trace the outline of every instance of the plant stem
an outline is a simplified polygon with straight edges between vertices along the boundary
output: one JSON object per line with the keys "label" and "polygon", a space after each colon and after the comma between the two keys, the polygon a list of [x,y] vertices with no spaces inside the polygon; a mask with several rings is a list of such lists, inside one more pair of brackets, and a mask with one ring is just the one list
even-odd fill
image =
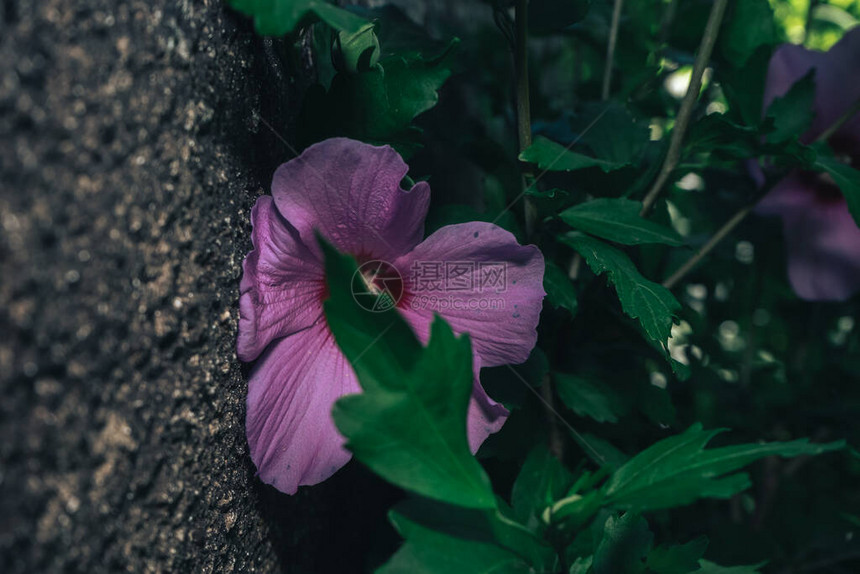
{"label": "plant stem", "polygon": [[860,99],[851,106],[848,109],[843,115],[816,138],[815,142],[825,142],[838,131],[860,111]]}
{"label": "plant stem", "polygon": [[[522,152],[532,144],[532,131],[531,127],[528,58],[527,44],[528,40],[528,23],[527,16],[528,0],[517,0],[515,7],[515,49],[514,57],[516,84],[516,104],[519,151]],[[527,195],[524,199],[524,214],[527,240],[533,236],[537,214],[536,209],[530,198]],[[528,168],[524,172],[524,184],[527,188],[532,183],[533,176]]]}
{"label": "plant stem", "polygon": [[817,6],[820,2],[820,0],[809,0],[809,4],[805,23],[803,40],[800,44],[805,45],[814,22],[814,12]]}
{"label": "plant stem", "polygon": [[665,10],[661,21],[660,32],[658,38],[658,42],[660,46],[663,46],[669,38],[669,34],[677,12],[679,0],[670,0],[670,1]]}
{"label": "plant stem", "polygon": [[530,111],[529,76],[527,46],[528,39],[527,0],[517,0],[515,10],[515,55],[516,95],[517,121],[519,148],[521,152],[530,146],[532,141]]}
{"label": "plant stem", "polygon": [[606,61],[603,78],[601,98],[604,102],[609,99],[612,74],[614,61],[614,57],[620,23],[620,18],[623,6],[623,0],[614,0],[614,6],[610,30],[607,47]]}
{"label": "plant stem", "polygon": [[669,277],[663,281],[663,286],[670,289],[689,272],[706,256],[732,231],[738,226],[753,209],[757,201],[744,207],[737,212],[689,259],[677,270]]}
{"label": "plant stem", "polygon": [[[517,127],[520,153],[532,144],[528,60],[528,23],[527,18],[528,0],[516,0],[515,9],[515,50],[514,57],[515,63]],[[549,424],[549,448],[560,460],[563,456],[563,438],[555,420],[554,397],[551,382],[547,374],[544,379],[541,391],[543,397]],[[524,199],[524,210],[527,240],[533,237],[538,212],[530,199],[527,195]],[[529,166],[523,170],[524,185],[527,187],[533,184],[534,176]]]}
{"label": "plant stem", "polygon": [[696,57],[690,83],[677,115],[666,157],[656,180],[644,198],[643,205],[640,215],[644,217],[656,201],[662,189],[678,164],[680,157],[682,143],[701,89],[702,78],[710,58],[726,8],[728,0],[715,0],[710,13]]}

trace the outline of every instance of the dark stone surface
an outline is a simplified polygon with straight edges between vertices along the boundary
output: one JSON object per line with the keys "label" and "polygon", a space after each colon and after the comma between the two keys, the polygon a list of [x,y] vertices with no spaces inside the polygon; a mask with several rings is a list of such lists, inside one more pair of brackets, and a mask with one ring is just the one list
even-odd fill
{"label": "dark stone surface", "polygon": [[3,0],[0,4],[0,422],[0,572],[296,572],[359,571],[373,532],[355,530],[356,521],[383,520],[384,507],[365,494],[379,484],[359,469],[348,469],[328,484],[287,498],[258,483],[248,456],[244,433],[246,374],[234,354],[241,261],[250,246],[248,217],[253,200],[267,188],[274,167],[291,154],[256,118],[282,127],[294,111],[291,74],[274,72],[263,41],[254,36],[248,22],[225,9],[220,0]]}

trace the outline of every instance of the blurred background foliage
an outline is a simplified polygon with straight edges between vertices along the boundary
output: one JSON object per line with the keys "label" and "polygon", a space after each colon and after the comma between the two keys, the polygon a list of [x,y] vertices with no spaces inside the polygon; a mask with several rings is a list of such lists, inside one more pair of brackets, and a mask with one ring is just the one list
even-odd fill
{"label": "blurred background foliage", "polygon": [[[498,494],[507,499],[526,460],[538,445],[555,444],[569,473],[579,473],[613,460],[615,468],[644,449],[695,424],[732,430],[714,440],[717,445],[810,438],[816,442],[847,440],[847,450],[821,457],[766,458],[750,466],[753,487],[726,500],[703,499],[681,507],[650,512],[647,517],[656,541],[674,544],[708,536],[707,559],[720,564],[754,564],[767,561],[761,572],[860,572],[860,388],[860,298],[839,304],[798,300],[787,281],[782,225],[775,219],[750,214],[702,263],[671,289],[680,304],[665,350],[620,309],[617,294],[557,237],[568,229],[557,215],[565,209],[596,198],[641,198],[661,163],[712,4],[704,0],[630,0],[624,3],[608,99],[601,96],[613,7],[611,0],[532,1],[529,46],[532,132],[605,163],[571,171],[547,171],[525,192],[538,214],[538,227],[530,234],[523,213],[523,166],[519,159],[512,50],[514,27],[510,3],[500,0],[445,3],[403,1],[370,8],[350,7],[351,13],[375,24],[339,30],[309,19],[271,47],[288,71],[302,58],[312,58],[316,75],[304,91],[304,104],[283,128],[300,148],[335,134],[395,146],[409,161],[411,179],[428,179],[434,192],[426,233],[446,224],[476,220],[494,221],[524,241],[538,243],[551,265],[550,295],[541,320],[538,347],[525,365],[484,369],[481,378],[489,393],[513,411],[505,428],[486,442],[478,454]],[[745,162],[761,155],[761,90],[771,49],[784,41],[826,51],[860,21],[860,0],[764,0],[731,2],[708,68],[681,158],[650,219],[675,231],[686,245],[634,244],[622,248],[645,278],[658,282],[673,272],[725,222],[759,194]],[[564,423],[549,416],[540,396],[547,386]],[[795,136],[778,151],[799,162]],[[374,524],[383,540],[396,536],[387,524]]]}

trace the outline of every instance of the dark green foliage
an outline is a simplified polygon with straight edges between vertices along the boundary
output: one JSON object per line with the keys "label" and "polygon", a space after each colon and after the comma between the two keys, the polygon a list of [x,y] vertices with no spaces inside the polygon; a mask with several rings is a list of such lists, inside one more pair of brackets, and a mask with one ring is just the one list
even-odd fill
{"label": "dark green foliage", "polygon": [[683,240],[676,231],[640,217],[641,203],[625,199],[596,199],[570,208],[560,213],[559,217],[573,228],[607,240],[626,245],[634,245],[646,243],[660,243],[675,246],[683,244]]}
{"label": "dark green foliage", "polygon": [[633,318],[639,320],[648,337],[657,342],[665,343],[671,335],[671,326],[676,313],[680,309],[680,305],[668,289],[643,277],[629,258],[621,251],[602,242],[581,234],[571,233],[559,237],[560,241],[570,246],[582,255],[594,273],[598,275],[606,273],[610,281],[615,287],[624,312]]}
{"label": "dark green foliage", "polygon": [[697,423],[680,435],[666,439],[644,450],[616,471],[603,487],[608,503],[614,506],[637,511],[653,510],[686,504],[700,497],[727,498],[750,486],[748,474],[731,474],[759,458],[776,455],[786,457],[818,454],[843,448],[844,441],[826,444],[811,444],[805,439],[790,442],[742,445],[705,450],[705,445],[721,431],[705,431]]}
{"label": "dark green foliage", "polygon": [[[606,57],[614,1],[531,0],[528,4],[532,144],[518,146],[512,50],[514,1],[494,0],[458,5],[469,25],[428,9],[425,27],[394,7],[340,9],[319,0],[260,2],[229,1],[254,19],[259,33],[286,36],[287,65],[295,66],[312,37],[316,74],[298,83],[302,103],[289,120],[299,148],[328,137],[343,136],[395,147],[409,162],[411,180],[428,180],[434,193],[424,233],[471,221],[493,222],[539,248],[545,257],[544,300],[537,345],[526,363],[481,369],[481,385],[512,412],[504,428],[472,455],[466,442],[465,415],[473,383],[470,342],[437,317],[428,346],[422,346],[396,311],[369,314],[355,305],[347,287],[355,262],[327,248],[327,322],[359,378],[364,393],[339,400],[333,416],[358,461],[406,493],[389,517],[404,542],[379,572],[735,574],[813,570],[818,563],[857,570],[858,539],[845,536],[860,523],[860,459],[844,445],[860,445],[860,338],[858,301],[813,303],[798,299],[788,281],[783,223],[746,210],[795,169],[835,185],[860,223],[860,172],[834,141],[808,141],[818,86],[813,71],[765,108],[763,97],[771,54],[785,40],[799,41],[808,15],[791,1],[749,0],[730,1],[678,158],[653,206],[642,214],[643,200],[662,170],[685,87],[713,2],[695,0],[625,2],[610,70]],[[810,18],[806,45],[825,49],[838,39],[860,8],[821,2]],[[667,279],[705,245],[709,251],[677,281]],[[746,215],[712,247],[707,242],[739,213]],[[604,76],[609,77],[610,97],[602,95]]]}
{"label": "dark green foliage", "polygon": [[269,36],[281,36],[292,31],[304,20],[312,14],[336,30],[356,33],[366,23],[361,18],[324,0],[227,0],[228,4],[233,8],[253,18],[256,30],[259,34]]}

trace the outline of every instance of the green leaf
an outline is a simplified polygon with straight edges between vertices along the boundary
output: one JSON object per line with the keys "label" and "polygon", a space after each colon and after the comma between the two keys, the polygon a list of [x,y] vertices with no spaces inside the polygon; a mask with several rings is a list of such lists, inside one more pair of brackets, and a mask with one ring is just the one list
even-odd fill
{"label": "green leaf", "polygon": [[578,301],[577,294],[572,281],[564,271],[551,261],[547,260],[546,263],[543,284],[545,290],[547,294],[547,299],[554,307],[567,309],[572,315],[576,314],[578,307]]}
{"label": "green leaf", "polygon": [[669,546],[661,546],[652,550],[648,555],[646,562],[647,568],[656,574],[686,574],[700,570],[699,560],[704,553],[708,545],[708,538],[703,536],[685,544]]}
{"label": "green leaf", "polygon": [[603,501],[603,493],[598,490],[592,490],[583,494],[573,494],[558,501],[551,507],[544,511],[543,519],[545,523],[552,525],[554,531],[563,537],[571,538],[591,521],[601,508]]}
{"label": "green leaf", "polygon": [[598,275],[606,273],[610,281],[614,284],[624,312],[631,317],[639,320],[647,336],[663,345],[671,335],[671,328],[675,314],[681,307],[679,303],[668,289],[643,277],[626,254],[600,241],[579,233],[568,233],[557,238],[582,254],[592,271]]}
{"label": "green leaf", "polygon": [[[291,0],[298,3],[308,2],[311,6],[311,10],[324,22],[334,29],[340,31],[352,33],[357,33],[367,24],[365,20],[346,10],[333,5],[323,0]],[[290,0],[280,0],[283,1],[290,2]]]}
{"label": "green leaf", "polygon": [[611,469],[621,468],[630,458],[622,452],[608,441],[589,433],[571,433],[574,439],[594,463],[602,467],[607,467]]}
{"label": "green leaf", "polygon": [[571,151],[565,147],[542,136],[535,137],[534,143],[522,152],[519,156],[519,160],[536,164],[539,169],[551,171],[573,171],[593,167],[598,167],[606,173],[624,167],[628,164],[614,162],[591,157]]}
{"label": "green leaf", "polygon": [[442,531],[427,527],[399,512],[393,512],[390,517],[398,531],[407,541],[383,567],[378,570],[378,574],[450,574],[456,572],[462,572],[490,574],[528,574],[533,571],[526,560],[512,551],[491,543],[467,539]]}
{"label": "green leaf", "polygon": [[438,101],[438,91],[451,74],[447,56],[458,42],[454,40],[442,56],[428,60],[417,54],[387,56],[376,65],[358,73],[343,72],[336,74],[327,93],[316,90],[306,96],[300,126],[308,143],[336,135],[346,136],[375,144],[389,143],[402,153],[407,155],[417,149],[420,130],[410,124],[416,117],[435,106]]}
{"label": "green leaf", "polygon": [[540,219],[550,218],[571,204],[571,193],[565,190],[557,188],[543,190],[539,189],[535,186],[530,186],[523,193],[529,197],[532,204],[536,209]]}
{"label": "green leaf", "polygon": [[[528,529],[506,515],[509,511],[501,501],[498,510],[470,509],[448,505],[424,498],[402,501],[390,514],[391,520],[406,539],[413,555],[427,553],[421,558],[426,566],[436,564],[433,553],[445,552],[445,548],[432,540],[447,537],[479,547],[486,546],[502,551],[503,555],[514,554],[518,559],[516,563],[523,562],[541,569],[551,564],[555,555],[553,549]],[[413,535],[415,526],[419,527],[418,536]],[[446,541],[444,546],[451,546],[450,541]],[[433,532],[432,536],[427,536],[427,532]],[[410,525],[405,530],[402,525]],[[398,560],[404,560],[402,555]]]}
{"label": "green leaf", "polygon": [[721,41],[723,54],[734,66],[739,68],[744,66],[757,49],[763,46],[773,46],[777,41],[776,27],[773,11],[768,0],[737,0],[721,35]]}
{"label": "green leaf", "polygon": [[672,426],[675,422],[676,413],[668,392],[663,388],[658,387],[648,382],[643,385],[636,398],[636,404],[639,410],[649,418],[654,424],[664,426]]}
{"label": "green leaf", "polygon": [[846,199],[848,208],[858,226],[860,226],[860,171],[850,166],[827,154],[819,153],[813,167],[832,176],[834,182],[839,188]]}
{"label": "green leaf", "polygon": [[763,562],[755,565],[737,566],[727,567],[721,566],[703,559],[699,561],[700,570],[695,571],[699,574],[760,574],[760,569],[764,564]]}
{"label": "green leaf", "polygon": [[562,497],[573,482],[573,476],[564,466],[542,443],[532,449],[525,461],[512,489],[511,502],[515,517],[521,522],[529,526],[536,525],[538,519],[546,508]]}
{"label": "green leaf", "polygon": [[529,26],[534,32],[545,33],[559,31],[582,20],[587,14],[592,0],[531,0],[528,5],[528,18]]}
{"label": "green leaf", "polygon": [[757,126],[761,121],[764,86],[772,51],[772,46],[761,46],[750,56],[744,65],[735,67],[727,66],[722,69],[722,85],[730,105],[730,109],[738,114],[747,126]]}
{"label": "green leaf", "polygon": [[594,574],[633,574],[644,571],[645,566],[642,560],[647,554],[651,547],[653,535],[650,531],[646,520],[637,514],[629,512],[619,516],[611,516],[606,520],[603,537],[599,543],[594,554],[593,567]]}
{"label": "green leaf", "polygon": [[741,125],[731,121],[723,114],[713,113],[704,116],[691,125],[685,145],[688,154],[694,152],[699,153],[703,152],[718,153],[734,159],[743,159],[753,157],[756,153],[761,134],[757,128]]}
{"label": "green leaf", "polygon": [[560,218],[573,228],[607,240],[626,245],[658,243],[676,246],[681,245],[685,242],[674,230],[640,217],[641,202],[621,198],[617,199],[601,198],[579,204],[560,213]]}
{"label": "green leaf", "polygon": [[584,557],[577,558],[575,562],[571,566],[568,574],[587,574],[592,565],[593,561],[593,556],[590,556],[582,558]]}
{"label": "green leaf", "polygon": [[487,392],[495,399],[511,409],[520,409],[533,394],[531,389],[542,386],[544,377],[549,371],[548,359],[543,351],[537,345],[531,352],[527,360],[523,363],[515,365],[502,365],[494,367],[486,367],[481,369],[481,382]]}
{"label": "green leaf", "polygon": [[791,140],[795,140],[808,129],[814,117],[815,84],[815,68],[795,83],[784,96],[775,98],[768,108],[765,116],[773,120],[773,130],[767,134],[767,142],[772,143],[779,143]]}
{"label": "green leaf", "polygon": [[594,489],[595,485],[602,481],[609,472],[603,468],[594,473],[582,471],[576,481],[569,489],[565,495],[544,511],[543,520],[546,524],[551,524],[556,532],[563,536],[572,535],[583,528],[601,508],[603,501],[603,495],[602,491]]}
{"label": "green leaf", "polygon": [[380,45],[375,32],[375,24],[369,23],[360,28],[356,33],[343,31],[338,33],[338,44],[340,48],[340,54],[341,62],[346,71],[353,73],[367,71],[376,66],[379,60]]}
{"label": "green leaf", "polygon": [[338,345],[352,364],[364,393],[344,397],[336,403],[333,413],[336,426],[348,440],[346,445],[357,458],[385,479],[403,488],[431,498],[472,508],[495,508],[496,501],[486,474],[470,452],[466,436],[466,415],[473,384],[471,345],[467,336],[456,338],[448,325],[438,317],[431,326],[431,337],[427,347],[423,349],[409,326],[396,311],[372,312],[357,304],[352,291],[357,267],[352,257],[339,254],[322,239],[325,256],[325,269],[330,297],[324,304],[326,318]]}
{"label": "green leaf", "polygon": [[628,109],[616,101],[605,103],[586,105],[573,123],[573,128],[580,136],[582,143],[592,150],[596,157],[622,165],[637,165],[641,160],[643,151],[650,142],[650,130],[646,122],[638,122]]}
{"label": "green leaf", "polygon": [[731,446],[705,450],[706,445],[720,430],[706,431],[697,423],[681,434],[660,441],[640,453],[616,471],[603,487],[609,504],[618,508],[639,511],[655,510],[688,504],[699,498],[728,498],[750,486],[749,477],[744,473],[731,474],[754,461],[767,456],[793,457],[803,455],[815,455],[844,448],[844,441],[825,444],[810,444],[807,438],[784,443],[766,443]]}
{"label": "green leaf", "polygon": [[365,20],[345,10],[332,5],[322,0],[226,0],[233,9],[253,18],[257,33],[264,36],[282,36],[292,31],[308,14],[313,14],[336,30],[356,33],[366,24]]}
{"label": "green leaf", "polygon": [[559,396],[565,404],[579,416],[587,416],[599,422],[617,422],[619,417],[625,415],[628,409],[621,397],[611,388],[600,382],[568,374],[554,373],[553,376]]}

